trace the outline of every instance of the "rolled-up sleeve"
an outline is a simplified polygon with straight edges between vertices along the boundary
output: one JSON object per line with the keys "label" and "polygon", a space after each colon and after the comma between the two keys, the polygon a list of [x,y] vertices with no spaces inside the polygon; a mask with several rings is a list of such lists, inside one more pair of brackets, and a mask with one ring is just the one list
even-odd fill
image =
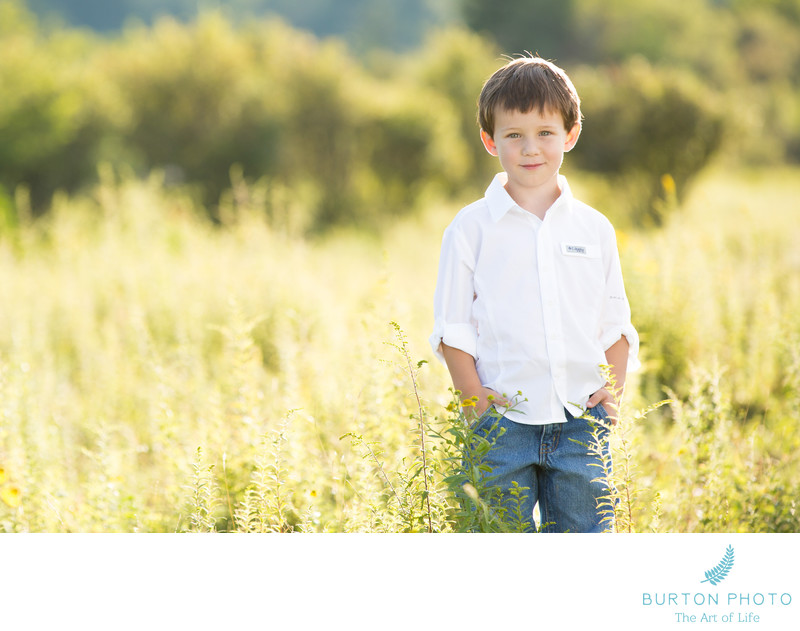
{"label": "rolled-up sleeve", "polygon": [[625,291],[621,266],[617,247],[616,238],[612,230],[604,248],[606,271],[606,286],[607,290],[601,325],[600,340],[604,350],[607,350],[624,335],[629,345],[627,371],[632,372],[640,369],[639,350],[639,336],[631,321],[631,310]]}
{"label": "rolled-up sleeve", "polygon": [[477,346],[478,332],[472,317],[472,307],[474,299],[474,256],[455,226],[451,225],[445,232],[442,243],[437,282],[434,299],[434,329],[429,341],[434,354],[440,361],[445,362],[441,349],[442,343],[465,352],[477,358]]}

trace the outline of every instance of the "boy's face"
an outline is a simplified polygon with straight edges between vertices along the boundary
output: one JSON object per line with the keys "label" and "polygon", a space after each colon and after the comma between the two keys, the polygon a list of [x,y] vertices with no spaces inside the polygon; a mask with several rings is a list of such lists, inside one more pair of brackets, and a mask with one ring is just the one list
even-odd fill
{"label": "boy's face", "polygon": [[551,194],[558,190],[557,178],[564,154],[576,144],[581,126],[575,125],[572,130],[566,131],[562,115],[549,109],[541,113],[535,108],[526,113],[515,110],[498,109],[495,113],[495,130],[493,138],[481,129],[481,138],[488,152],[499,158],[501,165],[508,176],[507,190],[514,199],[537,193]]}

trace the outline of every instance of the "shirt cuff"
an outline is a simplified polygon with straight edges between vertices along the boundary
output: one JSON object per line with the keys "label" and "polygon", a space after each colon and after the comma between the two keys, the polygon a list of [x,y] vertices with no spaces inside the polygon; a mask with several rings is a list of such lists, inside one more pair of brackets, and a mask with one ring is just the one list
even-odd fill
{"label": "shirt cuff", "polygon": [[627,372],[634,372],[640,369],[641,363],[638,357],[639,347],[639,337],[637,332],[631,324],[613,328],[605,332],[601,338],[601,342],[605,352],[624,335],[629,345],[627,368]]}
{"label": "shirt cuff", "polygon": [[477,332],[474,326],[469,324],[443,324],[436,327],[429,340],[432,349],[435,355],[440,361],[444,363],[444,357],[441,351],[441,344],[443,343],[450,347],[461,350],[477,358]]}

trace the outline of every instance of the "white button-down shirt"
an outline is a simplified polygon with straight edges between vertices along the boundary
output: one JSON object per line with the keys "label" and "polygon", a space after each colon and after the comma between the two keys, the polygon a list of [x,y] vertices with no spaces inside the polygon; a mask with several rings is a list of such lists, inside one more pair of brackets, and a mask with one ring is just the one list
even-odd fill
{"label": "white button-down shirt", "polygon": [[639,337],[631,322],[630,309],[624,288],[614,229],[605,216],[572,197],[565,177],[559,176],[561,195],[541,219],[517,206],[504,187],[508,177],[502,172],[495,177],[484,198],[462,209],[444,232],[434,304],[435,326],[429,342],[438,358],[443,361],[440,343],[465,351],[475,358],[477,371],[483,385],[511,398],[521,391],[516,407],[504,414],[513,421],[528,424],[566,422],[564,408],[579,416],[590,395],[606,385],[601,366],[607,363],[604,352],[624,335],[629,343],[628,372],[638,368]]}

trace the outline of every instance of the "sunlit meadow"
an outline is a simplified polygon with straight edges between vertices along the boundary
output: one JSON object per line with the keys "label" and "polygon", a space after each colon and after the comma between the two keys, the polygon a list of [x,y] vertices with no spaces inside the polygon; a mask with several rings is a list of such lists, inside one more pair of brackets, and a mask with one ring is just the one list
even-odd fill
{"label": "sunlit meadow", "polygon": [[[107,172],[91,194],[56,199],[51,214],[5,230],[0,244],[0,530],[49,532],[302,531],[306,532],[451,531],[465,527],[452,472],[458,449],[447,430],[461,427],[446,373],[427,346],[441,232],[460,204],[437,204],[421,215],[395,223],[378,234],[343,231],[308,240],[292,227],[303,211],[283,192],[241,182],[224,206],[221,225],[212,225],[183,192],[165,188],[157,175],[144,183]],[[622,497],[616,530],[663,531],[800,531],[797,453],[800,443],[800,232],[797,224],[798,172],[764,174],[708,173],[660,230],[619,229],[620,249],[634,320],[641,332],[644,369],[629,381],[621,424],[615,431],[615,489]],[[603,208],[603,186],[578,174],[569,176],[578,195]],[[641,413],[666,398],[672,403]]]}

